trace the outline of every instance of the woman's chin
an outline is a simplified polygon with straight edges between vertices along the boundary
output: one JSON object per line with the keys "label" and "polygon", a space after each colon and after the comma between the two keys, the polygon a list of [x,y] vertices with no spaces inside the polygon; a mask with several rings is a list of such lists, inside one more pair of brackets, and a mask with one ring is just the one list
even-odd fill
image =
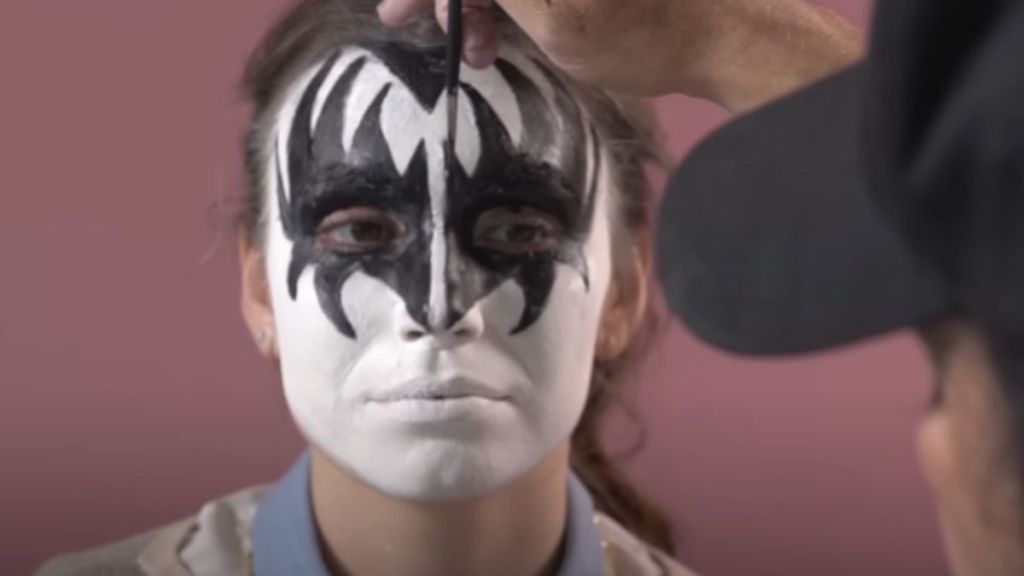
{"label": "woman's chin", "polygon": [[381,449],[369,461],[351,462],[347,467],[355,472],[364,483],[391,497],[420,502],[436,502],[479,498],[494,492],[526,473],[536,459],[523,454],[518,458],[511,458],[499,448],[483,442],[467,442],[432,438],[419,440],[385,454]]}

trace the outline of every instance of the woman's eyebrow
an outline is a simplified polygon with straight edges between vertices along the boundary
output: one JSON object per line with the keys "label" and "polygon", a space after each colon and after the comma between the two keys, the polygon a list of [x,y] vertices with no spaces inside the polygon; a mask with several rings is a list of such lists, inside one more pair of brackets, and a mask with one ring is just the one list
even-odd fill
{"label": "woman's eyebrow", "polygon": [[321,169],[315,178],[316,183],[314,196],[318,198],[324,197],[341,198],[348,196],[363,196],[370,194],[382,198],[392,197],[397,198],[403,196],[397,184],[400,179],[393,171],[382,165],[376,165],[361,167],[355,167],[340,165],[337,165]]}
{"label": "woman's eyebrow", "polygon": [[391,171],[382,166],[371,166],[358,168],[345,166],[334,166],[320,169],[310,177],[308,189],[311,193],[300,196],[302,205],[298,208],[308,226],[315,226],[323,218],[335,211],[358,205],[373,205],[399,207],[416,201]]}
{"label": "woman's eyebrow", "polygon": [[583,202],[583,191],[576,189],[560,169],[547,162],[542,161],[523,155],[507,160],[499,171],[479,175],[476,179],[494,186],[481,186],[478,191],[482,195],[499,195],[507,193],[509,189],[515,189],[520,195],[525,194],[563,202]]}

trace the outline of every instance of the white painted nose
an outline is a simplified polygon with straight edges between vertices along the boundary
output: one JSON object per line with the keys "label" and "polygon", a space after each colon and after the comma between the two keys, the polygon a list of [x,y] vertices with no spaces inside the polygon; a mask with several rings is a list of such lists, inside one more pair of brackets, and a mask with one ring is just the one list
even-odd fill
{"label": "white painted nose", "polygon": [[448,327],[440,326],[425,327],[415,322],[407,316],[400,329],[402,341],[410,342],[419,341],[428,338],[433,338],[442,346],[449,347],[456,346],[480,338],[484,331],[485,323],[481,308],[478,304],[471,309]]}

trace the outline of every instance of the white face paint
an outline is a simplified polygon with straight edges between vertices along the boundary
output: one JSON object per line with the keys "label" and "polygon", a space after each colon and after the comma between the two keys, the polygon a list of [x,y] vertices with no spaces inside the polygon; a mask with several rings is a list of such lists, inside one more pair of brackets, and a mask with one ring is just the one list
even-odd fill
{"label": "white face paint", "polygon": [[267,269],[279,340],[281,370],[288,405],[305,436],[340,465],[383,492],[401,498],[429,500],[482,496],[525,474],[571,434],[587,399],[596,336],[611,272],[608,207],[608,176],[599,159],[597,139],[562,86],[532,61],[518,53],[503,53],[501,67],[464,73],[456,156],[464,173],[457,189],[448,191],[444,175],[443,141],[446,129],[438,52],[382,45],[349,49],[297,80],[282,108],[273,136],[268,196]]}

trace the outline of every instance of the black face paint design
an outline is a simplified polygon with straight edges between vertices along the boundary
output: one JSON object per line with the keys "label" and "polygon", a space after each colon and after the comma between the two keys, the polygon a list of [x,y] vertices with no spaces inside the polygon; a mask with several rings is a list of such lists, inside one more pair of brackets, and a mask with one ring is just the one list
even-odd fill
{"label": "black face paint design", "polygon": [[[277,157],[278,167],[287,159],[291,197],[286,196],[280,168],[277,195],[285,236],[294,243],[287,281],[291,297],[296,299],[299,277],[308,266],[315,266],[314,282],[321,308],[341,332],[352,339],[357,336],[341,304],[341,286],[357,270],[384,282],[403,298],[410,317],[428,331],[449,328],[482,299],[509,278],[522,288],[526,304],[513,334],[529,328],[542,313],[553,286],[558,262],[574,267],[589,285],[583,247],[592,226],[600,157],[596,133],[590,128],[593,161],[587,166],[587,134],[580,107],[557,77],[536,63],[554,89],[554,102],[548,102],[535,82],[514,65],[501,59],[495,65],[513,90],[524,122],[522,143],[517,149],[497,113],[476,89],[465,83],[461,84],[474,112],[481,142],[480,161],[471,175],[456,160],[453,190],[447,190],[444,226],[440,229],[432,222],[426,144],[421,141],[404,173],[398,170],[381,126],[381,115],[396,82],[406,86],[427,113],[439,104],[445,78],[444,49],[421,49],[396,43],[363,46],[394,73],[397,81],[384,85],[359,122],[349,151],[342,147],[346,102],[368,60],[364,56],[349,64],[329,94],[314,128],[310,130],[316,96],[341,53],[326,61],[303,93],[291,126],[286,159]],[[498,207],[536,209],[557,217],[563,228],[556,250],[512,255],[474,245],[474,224],[483,213]],[[353,254],[336,252],[316,245],[319,223],[334,211],[355,206],[368,206],[385,210],[404,225],[408,238],[392,247]],[[431,324],[429,313],[432,238],[435,233],[446,234],[446,300],[445,315]],[[560,144],[560,167],[541,160]]]}

